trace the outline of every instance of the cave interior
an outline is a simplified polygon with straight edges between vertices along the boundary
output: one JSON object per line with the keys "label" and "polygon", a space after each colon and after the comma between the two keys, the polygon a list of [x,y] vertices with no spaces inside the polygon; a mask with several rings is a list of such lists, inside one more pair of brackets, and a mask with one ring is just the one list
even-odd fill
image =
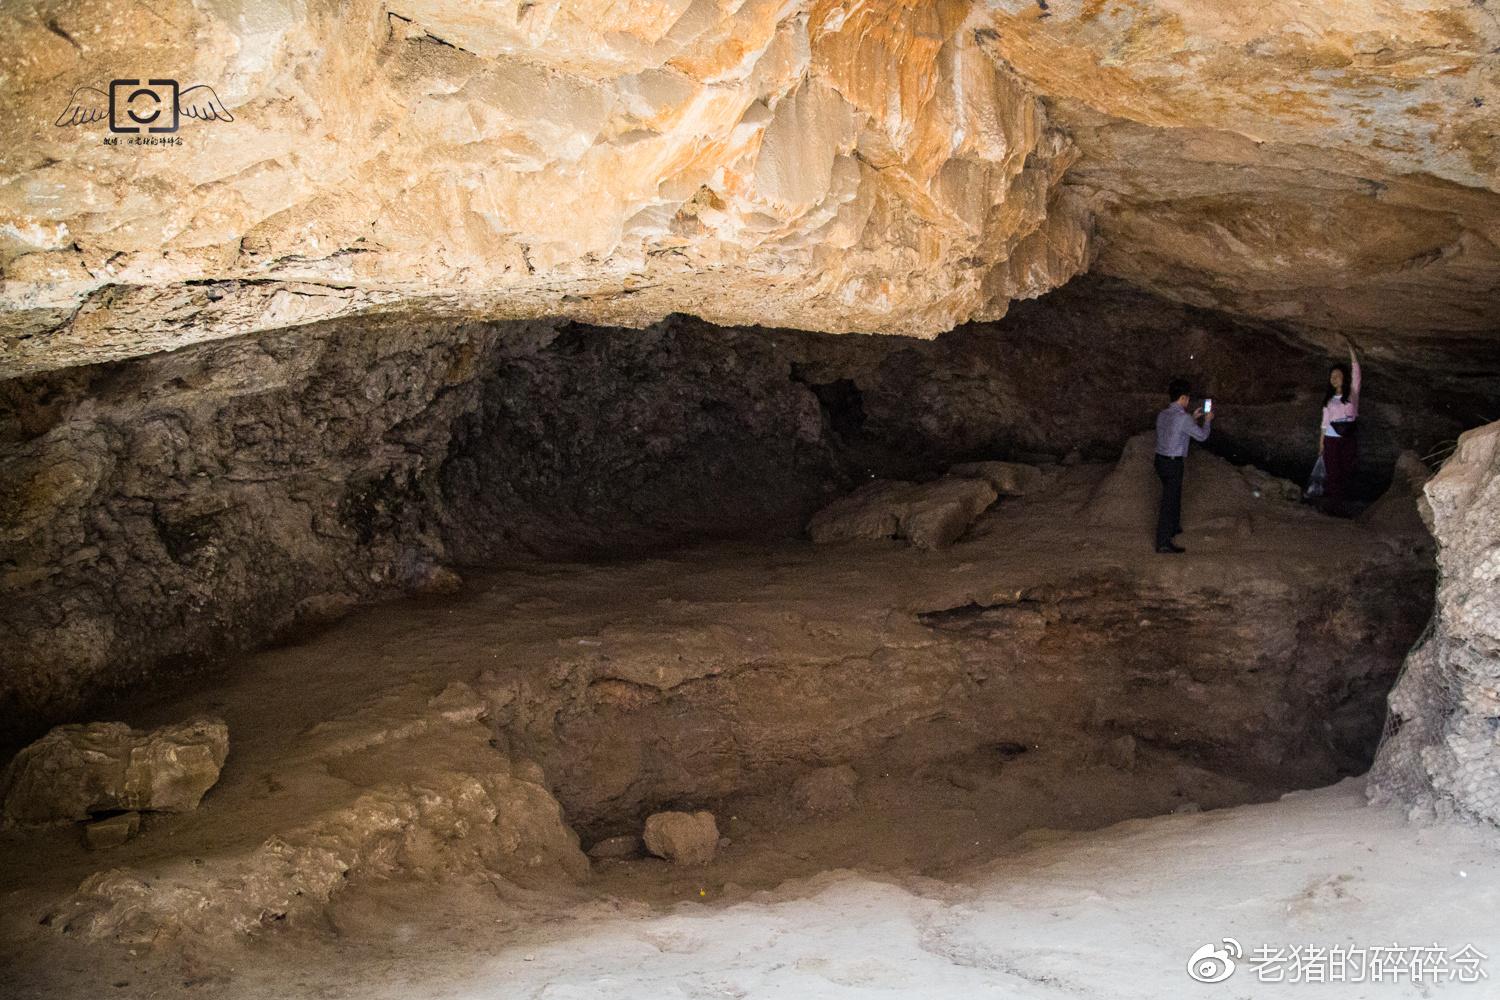
{"label": "cave interior", "polygon": [[[48,2],[0,12],[16,111],[0,132],[0,834],[0,958],[24,996],[828,996],[1169,997],[1245,956],[1188,945],[1310,938],[1500,948],[1500,24],[1483,3],[1210,5],[1046,2],[523,3],[513,13],[455,1],[160,5],[191,47],[124,16],[110,41],[86,41],[86,13],[138,11],[124,0]],[[184,117],[182,148],[117,149],[116,97],[82,84],[134,45],[217,83],[170,94]],[[1176,379],[1213,412],[1186,456],[1178,553],[1153,544],[1160,493],[1154,427]],[[1336,502],[1309,492],[1334,367],[1358,359],[1357,452]]]}

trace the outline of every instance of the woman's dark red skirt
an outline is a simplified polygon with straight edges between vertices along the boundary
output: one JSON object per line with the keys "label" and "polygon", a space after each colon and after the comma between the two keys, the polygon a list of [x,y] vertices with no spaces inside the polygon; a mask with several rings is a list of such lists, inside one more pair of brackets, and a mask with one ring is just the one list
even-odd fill
{"label": "woman's dark red skirt", "polygon": [[1357,456],[1357,440],[1356,421],[1336,421],[1333,426],[1339,437],[1325,436],[1323,442],[1323,457],[1326,475],[1324,501],[1328,507],[1335,510],[1342,509],[1347,502],[1352,486]]}

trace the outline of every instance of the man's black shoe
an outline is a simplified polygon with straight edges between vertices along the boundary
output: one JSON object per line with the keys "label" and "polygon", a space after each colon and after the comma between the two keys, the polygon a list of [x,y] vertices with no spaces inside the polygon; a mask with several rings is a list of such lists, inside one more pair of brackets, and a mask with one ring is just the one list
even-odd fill
{"label": "man's black shoe", "polygon": [[1185,548],[1170,543],[1168,544],[1159,546],[1155,549],[1157,553],[1174,554],[1178,554],[1186,552]]}

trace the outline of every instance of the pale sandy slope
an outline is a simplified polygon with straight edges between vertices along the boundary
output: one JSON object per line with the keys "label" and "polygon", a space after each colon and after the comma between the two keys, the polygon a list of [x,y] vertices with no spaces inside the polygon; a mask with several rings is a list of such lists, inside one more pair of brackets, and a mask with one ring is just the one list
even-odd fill
{"label": "pale sandy slope", "polygon": [[[831,872],[726,906],[688,901],[666,912],[601,908],[491,950],[480,945],[464,959],[461,945],[420,968],[407,965],[384,983],[302,980],[303,988],[372,998],[415,996],[581,998],[768,997],[804,998],[907,997],[1097,998],[1101,1000],[1294,997],[1303,1000],[1500,995],[1500,855],[1493,833],[1462,826],[1410,824],[1398,810],[1368,807],[1357,780],[1290,796],[1277,803],[1127,822],[1089,834],[1028,834],[1017,852],[957,881],[875,878],[850,871]],[[1475,985],[1261,983],[1243,963],[1227,982],[1207,986],[1188,979],[1184,963],[1199,945],[1227,935],[1246,945],[1438,945],[1454,949],[1470,943],[1488,956],[1489,980]],[[254,972],[236,985],[253,991]]]}

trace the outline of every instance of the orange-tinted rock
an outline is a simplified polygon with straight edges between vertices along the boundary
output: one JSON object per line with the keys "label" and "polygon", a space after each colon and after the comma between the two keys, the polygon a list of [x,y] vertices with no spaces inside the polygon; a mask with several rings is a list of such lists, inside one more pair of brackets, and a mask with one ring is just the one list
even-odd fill
{"label": "orange-tinted rock", "polygon": [[[4,16],[0,59],[13,101],[0,133],[9,184],[0,189],[0,259],[6,279],[0,326],[0,376],[139,354],[206,340],[377,310],[519,318],[550,314],[634,326],[684,311],[720,322],[932,335],[972,316],[999,316],[1014,295],[1034,295],[1066,280],[1088,263],[1088,217],[1081,202],[1058,197],[1073,147],[1048,125],[1035,93],[984,52],[966,26],[968,4],[886,0],[850,14],[832,3],[574,2],[506,10],[466,0],[355,1],[316,18],[271,5],[243,18],[239,6],[170,0],[149,20],[124,0],[78,1],[39,19],[20,9]],[[108,110],[107,88],[126,63],[210,87],[231,121],[185,119],[168,148],[108,147],[106,122],[53,125]]]}

